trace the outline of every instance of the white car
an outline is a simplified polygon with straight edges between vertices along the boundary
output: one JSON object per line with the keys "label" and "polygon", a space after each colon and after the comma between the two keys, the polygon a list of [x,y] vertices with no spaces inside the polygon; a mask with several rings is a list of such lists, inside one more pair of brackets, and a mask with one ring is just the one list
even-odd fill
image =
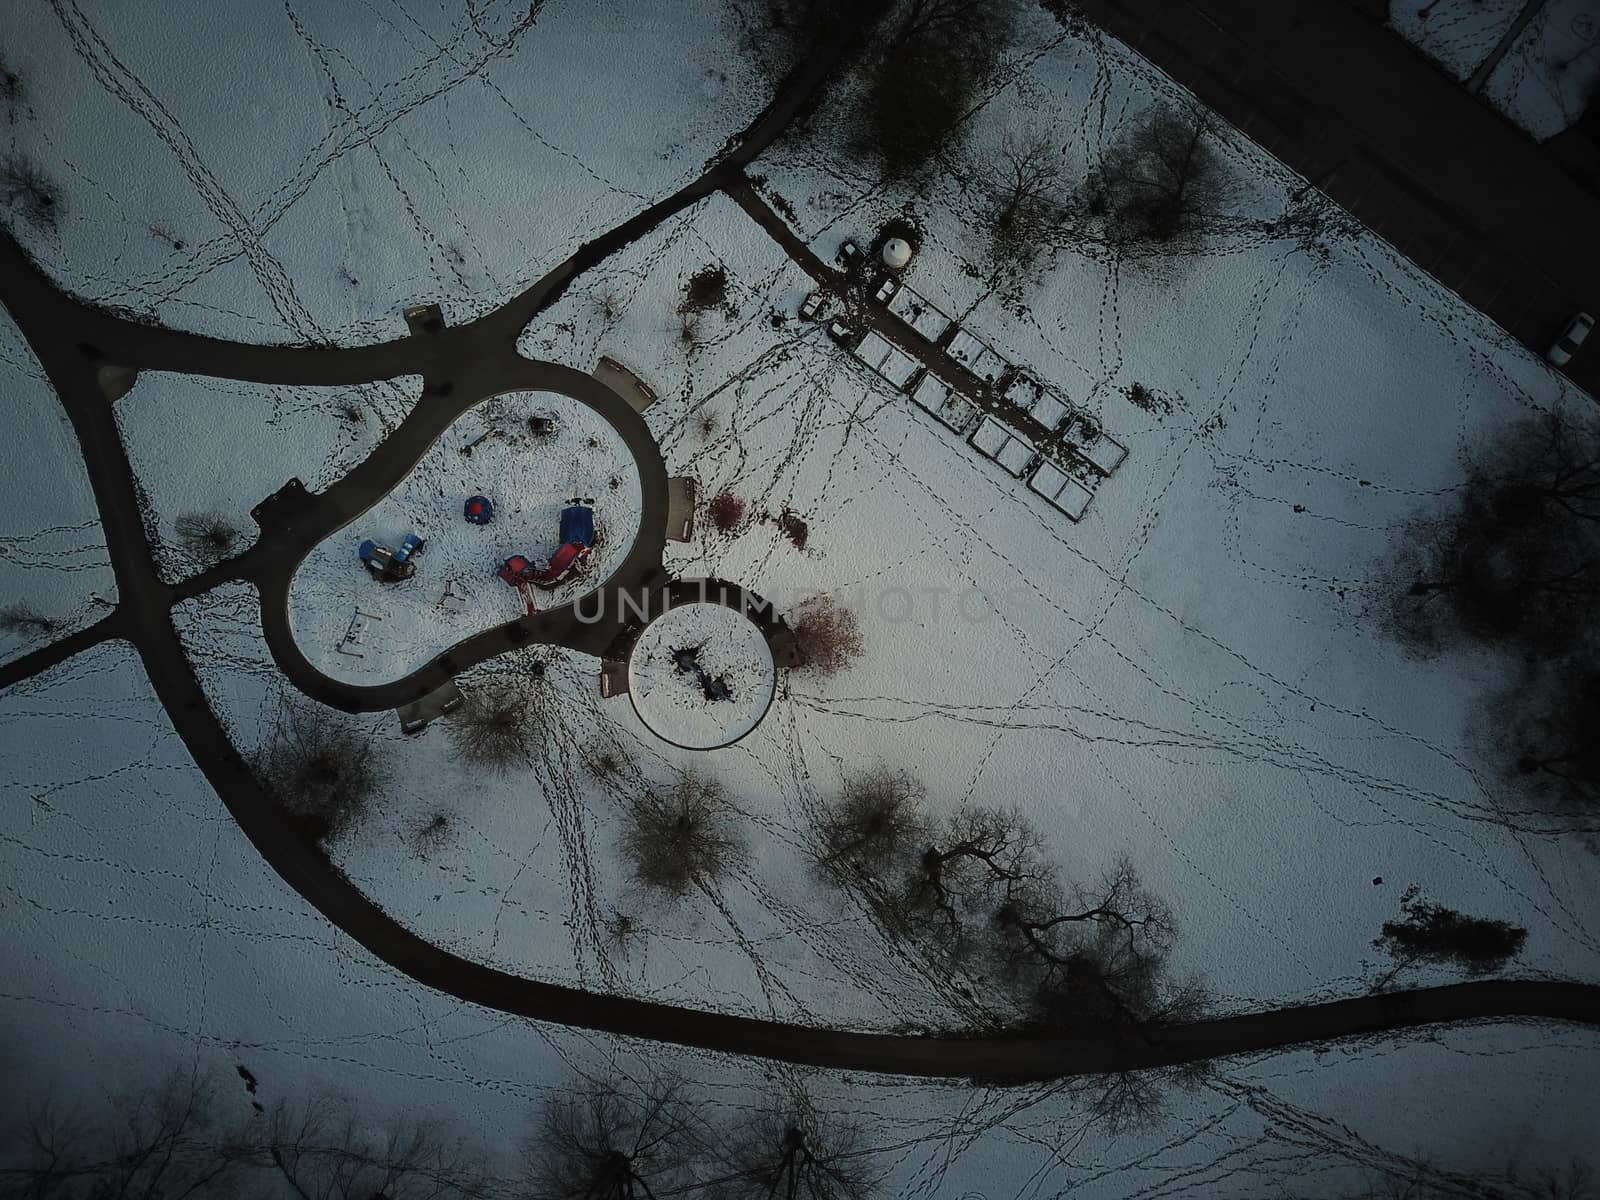
{"label": "white car", "polygon": [[1578,351],[1592,331],[1595,323],[1594,317],[1585,312],[1580,312],[1571,319],[1561,335],[1547,352],[1546,359],[1555,366],[1565,366]]}

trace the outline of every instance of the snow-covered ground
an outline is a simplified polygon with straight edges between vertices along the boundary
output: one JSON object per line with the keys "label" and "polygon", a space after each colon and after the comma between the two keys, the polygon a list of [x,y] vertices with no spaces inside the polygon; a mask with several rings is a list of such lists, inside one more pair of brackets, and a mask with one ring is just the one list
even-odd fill
{"label": "snow-covered ground", "polygon": [[[641,514],[640,478],[631,454],[608,421],[587,406],[551,392],[516,392],[490,398],[458,417],[399,484],[367,512],[320,543],[303,561],[290,587],[291,624],[307,659],[334,678],[367,684],[400,678],[463,638],[523,615],[525,608],[516,590],[494,574],[512,554],[546,560],[557,547],[560,511],[572,497],[594,500],[596,537],[586,569],[553,590],[533,592],[540,608],[559,606],[593,590],[612,572],[637,535]],[[358,547],[368,537],[393,549],[412,531],[426,541],[413,578],[392,584],[375,582],[357,556]],[[465,500],[481,494],[495,506],[493,523],[478,526],[463,519]],[[554,434],[531,434],[529,417],[552,414],[558,423]]]}
{"label": "snow-covered ground", "polygon": [[[1598,862],[1569,840],[1500,823],[1500,785],[1467,720],[1499,667],[1465,654],[1413,661],[1383,635],[1373,615],[1381,559],[1406,518],[1460,486],[1459,454],[1525,412],[1587,400],[1388,249],[1327,209],[1315,240],[1264,228],[1302,184],[1240,137],[1222,138],[1240,220],[1195,259],[1156,273],[1065,250],[1010,301],[985,285],[982,198],[956,178],[910,194],[885,188],[834,148],[829,111],[755,165],[822,257],[912,204],[926,232],[909,283],[1002,354],[1063,391],[1131,451],[1076,526],[811,326],[787,319],[811,283],[735,204],[713,196],[602,264],[523,334],[522,351],[587,369],[611,353],[661,395],[646,414],[673,471],[746,500],[745,520],[726,536],[704,519],[668,564],[682,576],[730,578],[787,608],[827,590],[858,606],[866,652],[836,678],[787,674],[764,722],[732,748],[696,755],[652,737],[623,697],[599,698],[593,660],[550,649],[505,656],[462,677],[464,689],[504,676],[533,688],[547,735],[528,770],[491,777],[455,761],[444,722],[402,739],[391,713],[346,719],[379,742],[387,780],[367,819],[330,850],[339,867],[394,918],[453,951],[531,976],[706,1008],[879,1029],[949,1028],[972,1020],[962,977],[932,970],[811,869],[812,821],[846,775],[882,763],[918,774],[941,814],[965,803],[1021,807],[1066,877],[1087,880],[1123,852],[1182,922],[1175,968],[1203,973],[1225,1010],[1364,990],[1380,970],[1370,943],[1413,883],[1431,900],[1530,929],[1514,974],[1600,978]],[[16,1037],[0,1062],[17,1080],[77,1077],[91,1102],[155,1064],[245,1065],[277,1091],[333,1080],[382,1104],[456,1113],[493,1145],[516,1145],[532,1103],[633,1049],[444,1001],[366,959],[266,870],[187,761],[126,650],[107,646],[0,696],[0,738],[18,751],[4,783],[0,924],[18,973],[0,997]],[[690,1075],[709,1112],[748,1112],[752,1088],[804,1079],[870,1128],[896,1195],[1275,1195],[1354,1184],[1401,1153],[1460,1167],[1557,1161],[1595,1141],[1590,1095],[1600,1047],[1590,1031],[1487,1024],[1224,1063],[1151,1134],[1108,1135],[1069,1086],[1006,1092],[786,1071],[653,1049],[654,1060]],[[1122,122],[1174,88],[1116,45],[1074,39],[1041,16],[973,125],[979,149],[1024,124],[1049,132],[1079,170]],[[692,766],[723,783],[752,854],[715,885],[672,906],[632,890],[617,844],[628,801]],[[256,748],[289,702],[262,643],[253,592],[234,585],[184,603],[175,614],[198,671],[241,750]],[[427,459],[360,528],[387,541],[436,519],[409,640],[377,679],[426,658],[438,564],[470,556],[459,505],[477,481],[428,475]],[[354,560],[354,527],[307,562],[331,591],[295,612],[307,651],[335,674],[367,662],[334,652],[357,598],[381,595]],[[557,255],[616,214],[577,194],[585,219],[567,225],[460,201],[475,237],[546,239]],[[708,313],[686,343],[676,313],[690,274],[713,262],[730,272],[730,311]],[[262,403],[208,409],[216,444],[252,445],[268,409]],[[200,306],[239,261],[175,291],[164,315],[229,322]],[[280,452],[331,463],[323,426],[308,422]],[[528,481],[551,506],[516,518],[551,534],[565,479]],[[460,470],[468,417],[432,450]],[[505,253],[520,271],[542,261],[532,243]],[[1415,970],[1400,982],[1446,981],[1451,972]],[[1157,399],[1141,408],[1125,398],[1135,382]],[[132,447],[160,439],[124,421]],[[496,145],[493,124],[461,141]],[[684,57],[646,83],[691,70]]]}
{"label": "snow-covered ground", "polygon": [[[89,1122],[126,1116],[119,1097],[148,1088],[176,1070],[213,1074],[223,1086],[219,1121],[249,1120],[252,1103],[297,1102],[327,1091],[354,1096],[366,1121],[423,1114],[438,1130],[463,1134],[482,1167],[507,1180],[507,1194],[526,1194],[518,1153],[541,1105],[598,1076],[679,1075],[701,1118],[720,1128],[748,1118],[772,1092],[804,1086],[824,1112],[858,1125],[885,1195],[930,1200],[961,1196],[1125,1198],[1204,1193],[1242,1198],[1337,1194],[1420,1155],[1451,1169],[1556,1161],[1593,1138],[1593,1112],[1568,1098],[1584,1093],[1600,1066],[1600,1046],[1592,1035],[1512,1024],[1453,1028],[1405,1041],[1374,1041],[1227,1061],[1199,1090],[1170,1094],[1168,1119],[1156,1130],[1111,1135],[1090,1120],[1078,1089],[1056,1085],[1015,1090],[791,1069],[597,1036],[488,1012],[419,987],[341,936],[264,865],[181,749],[128,648],[108,645],[0,696],[0,735],[15,752],[0,787],[0,919],[10,968],[0,994],[0,1067],[12,1085],[0,1090],[0,1123],[7,1126],[47,1100]],[[239,1066],[259,1085],[247,1093]]]}
{"label": "snow-covered ground", "polygon": [[0,439],[0,661],[9,659],[85,627],[109,612],[117,592],[91,488],[70,422],[31,351],[11,321],[0,314],[0,395],[5,398],[5,434]]}
{"label": "snow-covered ground", "polygon": [[347,387],[276,386],[152,372],[140,374],[136,384],[113,409],[141,492],[146,526],[152,537],[161,574],[170,581],[195,573],[210,561],[181,540],[175,523],[184,515],[218,515],[238,536],[230,554],[251,546],[260,532],[249,511],[295,477],[311,492],[321,492],[363,460],[406,418],[420,396],[420,376]]}
{"label": "snow-covered ground", "polygon": [[650,621],[629,652],[627,668],[630,701],[647,727],[673,744],[686,749],[706,750],[725,747],[749,733],[766,714],[773,697],[777,677],[772,654],[760,629],[742,612],[713,602],[697,602],[676,607]]}
{"label": "snow-covered ground", "polygon": [[[1483,94],[1501,112],[1540,141],[1555,135],[1577,122],[1600,84],[1600,13],[1591,0],[1547,0],[1484,81]],[[1390,0],[1389,25],[1457,78],[1466,81],[1485,62],[1523,9],[1523,0]]]}
{"label": "snow-covered ground", "polygon": [[159,316],[167,324],[252,342],[371,342],[402,334],[402,307],[435,300],[457,324],[515,294],[583,242],[688,181],[761,107],[762,88],[749,86],[718,0],[641,7],[612,0],[487,5],[466,20],[453,8],[407,0],[380,10],[312,4],[291,9],[261,0],[219,8],[199,0],[142,9],[91,0],[20,0],[7,6],[6,62],[25,88],[20,111],[0,135],[8,152],[34,162],[62,193],[56,230],[19,225],[29,249],[60,282],[86,296]]}

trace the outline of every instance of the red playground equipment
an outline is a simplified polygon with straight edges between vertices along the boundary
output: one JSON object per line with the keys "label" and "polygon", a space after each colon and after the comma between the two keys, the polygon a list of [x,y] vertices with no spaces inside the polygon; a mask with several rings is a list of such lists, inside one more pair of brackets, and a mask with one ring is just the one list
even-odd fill
{"label": "red playground equipment", "polygon": [[538,563],[521,554],[514,555],[504,561],[496,573],[498,578],[517,589],[530,616],[537,610],[531,589],[553,590],[583,570],[589,558],[594,534],[592,506],[573,502],[561,512],[561,531],[562,543],[554,552],[548,562]]}

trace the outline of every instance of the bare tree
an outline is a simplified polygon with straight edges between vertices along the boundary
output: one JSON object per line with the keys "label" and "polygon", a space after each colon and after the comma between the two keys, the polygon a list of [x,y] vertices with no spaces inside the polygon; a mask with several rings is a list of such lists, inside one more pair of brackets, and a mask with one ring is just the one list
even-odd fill
{"label": "bare tree", "polygon": [[703,312],[681,308],[678,312],[677,341],[679,348],[686,356],[690,356],[699,348],[703,341]]}
{"label": "bare tree", "polygon": [[1574,831],[1592,837],[1600,833],[1600,702],[1600,639],[1594,639],[1564,656],[1538,660],[1527,665],[1515,683],[1494,696],[1487,720],[1498,742],[1509,782],[1538,809],[1566,821]]}
{"label": "bare tree", "polygon": [[1600,759],[1592,732],[1600,704],[1600,466],[1600,417],[1557,409],[1522,419],[1469,459],[1464,483],[1451,506],[1414,518],[1394,550],[1385,582],[1392,631],[1412,649],[1429,654],[1455,642],[1473,643],[1508,654],[1517,663],[1519,678],[1486,701],[1481,741],[1498,754],[1506,781],[1535,807],[1568,821],[1575,831],[1592,835],[1600,808]]}
{"label": "bare tree", "polygon": [[475,1200],[488,1194],[488,1182],[481,1169],[482,1153],[451,1137],[432,1114],[406,1117],[392,1122],[372,1136],[352,1103],[343,1097],[322,1094],[303,1105],[280,1104],[271,1111],[255,1154],[262,1168],[277,1172],[299,1200]]}
{"label": "bare tree", "polygon": [[603,286],[590,293],[589,299],[600,316],[602,330],[602,334],[614,327],[621,318],[623,307],[622,302],[614,290]]}
{"label": "bare tree", "polygon": [[1460,966],[1473,976],[1498,970],[1520,953],[1528,932],[1502,920],[1469,916],[1422,900],[1415,885],[1402,896],[1403,920],[1385,922],[1374,946],[1388,952],[1397,963],[1374,987],[1383,987],[1405,968],[1420,961]]}
{"label": "bare tree", "polygon": [[862,653],[863,641],[856,612],[838,602],[831,594],[825,593],[802,602],[796,609],[792,627],[799,658],[799,668],[823,676],[831,676],[842,670]]}
{"label": "bare tree", "polygon": [[1180,109],[1159,104],[1143,113],[1107,148],[1085,184],[1079,202],[1080,212],[1099,223],[1109,244],[1126,247],[1141,244],[1169,250],[1189,250],[1227,202],[1228,191],[1222,165],[1210,144],[1210,117],[1198,104]]}
{"label": "bare tree", "polygon": [[712,1189],[714,1195],[731,1200],[751,1200],[762,1197],[786,1200],[866,1200],[877,1192],[878,1173],[872,1169],[859,1126],[833,1119],[818,1111],[808,1095],[799,1090],[788,1096],[776,1096],[729,1135],[724,1156],[727,1167]]}
{"label": "bare tree", "polygon": [[92,1126],[47,1106],[35,1111],[17,1133],[0,1174],[0,1193],[30,1200],[139,1200],[159,1196],[196,1200],[233,1195],[235,1179],[247,1168],[251,1151],[247,1130],[220,1126],[215,1115],[215,1088],[207,1077],[175,1072],[150,1092],[120,1099],[121,1119],[114,1125]]}
{"label": "bare tree", "polygon": [[823,812],[820,825],[822,863],[838,881],[862,887],[884,927],[940,961],[971,966],[1003,989],[1000,998],[1031,1022],[1053,1027],[1150,1025],[1195,1019],[1209,1000],[1199,983],[1172,981],[1167,966],[1177,927],[1169,908],[1146,890],[1128,860],[1118,860],[1093,884],[1063,888],[1053,865],[1044,858],[1040,839],[1016,810],[967,807],[933,830],[921,812],[922,789],[906,778],[879,768],[847,784],[843,797]]}
{"label": "bare tree", "polygon": [[227,557],[239,540],[241,534],[229,518],[216,511],[184,513],[175,520],[175,529],[179,544],[193,561],[203,567],[211,566]]}
{"label": "bare tree", "polygon": [[819,861],[826,868],[851,870],[870,877],[879,875],[923,850],[930,837],[930,825],[922,809],[927,791],[921,783],[904,772],[880,765],[846,778],[840,797],[822,811],[819,828],[821,843]]}
{"label": "bare tree", "polygon": [[527,687],[501,679],[465,692],[462,704],[446,717],[446,729],[454,753],[461,762],[499,772],[508,772],[529,765],[544,734],[544,724],[532,693]]}
{"label": "bare tree", "polygon": [[641,1200],[669,1195],[692,1186],[708,1149],[704,1129],[682,1097],[679,1084],[668,1080],[652,1080],[638,1087],[619,1080],[594,1084],[576,1095],[549,1103],[527,1150],[539,1200]]}
{"label": "bare tree", "polygon": [[0,163],[0,205],[39,231],[50,232],[58,226],[64,207],[64,199],[60,186],[48,176],[37,162],[24,156],[13,154]]}
{"label": "bare tree", "polygon": [[1399,562],[1403,592],[1395,598],[1395,630],[1412,645],[1430,650],[1456,637],[1504,648],[1524,657],[1542,657],[1571,647],[1593,630],[1600,592],[1600,418],[1558,411],[1539,414],[1512,426],[1472,460],[1456,506],[1415,520],[1401,543]]}
{"label": "bare tree", "polygon": [[1028,265],[1044,240],[1060,219],[1063,201],[1059,189],[1065,164],[1061,149],[1039,134],[1021,136],[1008,133],[995,159],[981,164],[977,173],[980,185],[988,197],[991,211],[991,253],[997,265]]}
{"label": "bare tree", "polygon": [[744,842],[732,825],[732,814],[720,783],[713,778],[686,771],[664,797],[647,792],[629,806],[621,843],[622,852],[631,865],[635,879],[641,886],[677,897],[685,896],[699,883],[714,881],[744,860]]}
{"label": "bare tree", "polygon": [[325,709],[294,703],[284,705],[266,743],[255,751],[250,764],[259,781],[294,819],[307,839],[321,844],[341,836],[359,821],[382,780],[381,763],[369,739],[343,719]]}
{"label": "bare tree", "polygon": [[322,1095],[303,1105],[284,1103],[232,1124],[219,1121],[217,1087],[209,1077],[176,1072],[155,1089],[120,1101],[123,1116],[116,1123],[96,1126],[64,1120],[56,1110],[42,1108],[19,1130],[18,1145],[7,1147],[7,1165],[0,1168],[0,1194],[23,1200],[230,1200],[241,1195],[281,1193],[284,1186],[299,1200],[477,1200],[488,1191],[477,1161],[483,1156],[447,1139],[435,1118],[408,1118],[390,1124],[373,1138],[349,1101]]}

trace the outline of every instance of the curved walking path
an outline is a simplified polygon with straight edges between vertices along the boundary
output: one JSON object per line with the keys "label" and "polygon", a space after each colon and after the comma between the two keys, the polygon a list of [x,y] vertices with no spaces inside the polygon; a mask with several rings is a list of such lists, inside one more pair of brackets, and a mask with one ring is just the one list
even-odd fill
{"label": "curved walking path", "polygon": [[[487,348],[435,366],[443,374],[429,378],[422,402],[369,458],[324,492],[302,502],[263,506],[261,536],[249,563],[231,577],[252,581],[259,589],[264,636],[278,667],[298,689],[322,703],[352,712],[391,709],[425,696],[470,666],[526,644],[556,644],[599,656],[619,634],[624,595],[637,598],[663,585],[668,483],[665,463],[644,419],[607,385],[572,367],[524,359],[514,353],[490,354]],[[308,660],[291,631],[290,589],[301,563],[317,545],[365,512],[401,482],[444,431],[466,410],[492,395],[531,389],[558,393],[594,409],[612,426],[635,459],[641,487],[641,518],[637,535],[609,577],[594,591],[577,601],[485,630],[452,646],[403,678],[374,685],[355,685],[331,678]],[[581,621],[575,605],[600,614],[600,620]]]}
{"label": "curved walking path", "polygon": [[[642,421],[602,385],[572,368],[520,359],[514,349],[517,333],[591,262],[617,250],[677,209],[721,187],[798,113],[846,50],[844,41],[798,68],[744,142],[691,186],[589,245],[518,298],[474,324],[351,350],[240,346],[147,326],[90,308],[61,294],[8,238],[0,235],[0,296],[49,376],[74,428],[93,489],[118,586],[116,613],[79,634],[0,668],[0,687],[26,679],[109,637],[131,640],[176,732],[245,835],[280,877],[342,931],[401,974],[467,1002],[516,1015],[615,1034],[830,1068],[1006,1083],[1147,1069],[1315,1042],[1465,1020],[1531,1018],[1600,1026],[1600,987],[1568,982],[1500,980],[1353,997],[1160,1028],[1097,1031],[1083,1036],[939,1037],[866,1033],[795,1025],[583,991],[507,974],[431,945],[389,917],[295,832],[234,747],[202,688],[171,619],[172,605],[228,580],[248,579],[262,589],[265,635],[286,675],[340,707],[383,707],[428,690],[466,664],[529,641],[577,638],[564,609],[483,632],[403,680],[369,689],[336,683],[305,662],[287,629],[287,583],[309,547],[358,515],[398,482],[459,413],[488,394],[533,388],[561,391],[607,415],[639,458],[647,515],[639,538],[604,587],[613,591],[659,587],[660,546],[648,515],[664,493],[666,471]],[[105,366],[171,370],[280,383],[339,384],[419,374],[425,379],[424,400],[370,458],[323,494],[265,506],[261,540],[247,553],[178,586],[161,581],[147,543],[134,479],[101,378]]]}

